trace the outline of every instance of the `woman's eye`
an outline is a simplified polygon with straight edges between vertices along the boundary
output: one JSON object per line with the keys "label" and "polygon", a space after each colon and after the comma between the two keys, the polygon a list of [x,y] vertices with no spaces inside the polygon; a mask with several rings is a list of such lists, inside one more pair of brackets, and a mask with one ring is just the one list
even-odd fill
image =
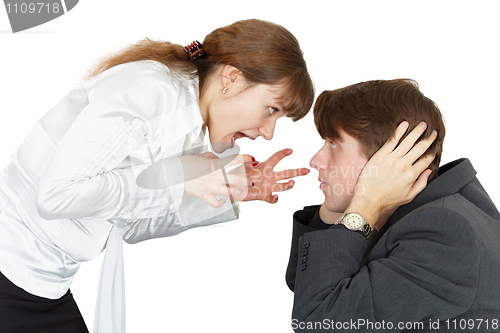
{"label": "woman's eye", "polygon": [[337,147],[335,143],[334,142],[330,142],[332,147],[332,148],[336,148]]}
{"label": "woman's eye", "polygon": [[274,107],[269,107],[269,112],[271,116],[273,113],[280,111],[276,108]]}

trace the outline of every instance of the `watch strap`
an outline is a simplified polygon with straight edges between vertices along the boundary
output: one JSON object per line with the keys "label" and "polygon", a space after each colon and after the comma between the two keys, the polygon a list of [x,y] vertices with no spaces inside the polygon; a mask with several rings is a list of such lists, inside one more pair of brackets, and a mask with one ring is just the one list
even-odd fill
{"label": "watch strap", "polygon": [[[373,229],[368,223],[362,216],[362,215],[358,213],[350,212],[351,213],[346,213],[341,216],[337,221],[335,224],[343,224],[346,228],[350,230],[361,231],[365,236],[367,240],[369,239],[372,234]],[[347,228],[347,227],[344,223],[345,218],[350,214],[356,214],[360,216],[364,222],[364,224],[359,228],[361,229],[353,229]]]}

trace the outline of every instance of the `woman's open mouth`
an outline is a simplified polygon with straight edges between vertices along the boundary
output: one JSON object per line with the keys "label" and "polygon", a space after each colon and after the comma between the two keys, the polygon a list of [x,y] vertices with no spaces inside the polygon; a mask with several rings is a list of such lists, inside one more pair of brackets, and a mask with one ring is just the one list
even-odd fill
{"label": "woman's open mouth", "polygon": [[255,140],[255,138],[249,136],[241,132],[237,132],[232,136],[231,141],[232,147],[234,147],[234,144],[236,140],[242,138],[246,137],[252,140]]}

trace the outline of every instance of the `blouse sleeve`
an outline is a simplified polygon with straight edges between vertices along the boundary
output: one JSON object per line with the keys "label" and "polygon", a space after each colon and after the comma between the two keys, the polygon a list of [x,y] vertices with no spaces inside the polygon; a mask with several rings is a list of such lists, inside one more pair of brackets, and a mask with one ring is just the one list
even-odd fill
{"label": "blouse sleeve", "polygon": [[[166,75],[152,69],[147,69],[131,66],[126,69],[117,70],[97,81],[90,89],[88,96],[88,103],[64,136],[39,183],[37,195],[37,208],[40,216],[46,219],[72,218],[85,219],[133,219],[163,216],[173,209],[173,204],[179,206],[183,196],[183,181],[174,186],[161,189],[147,189],[139,187],[135,181],[137,177],[151,163],[136,163],[132,167],[116,168],[140,142],[155,135],[155,128],[150,121],[170,109],[175,108],[178,98],[178,92],[175,86],[165,79]],[[171,173],[183,178],[182,164],[174,157],[169,159],[168,164]]]}

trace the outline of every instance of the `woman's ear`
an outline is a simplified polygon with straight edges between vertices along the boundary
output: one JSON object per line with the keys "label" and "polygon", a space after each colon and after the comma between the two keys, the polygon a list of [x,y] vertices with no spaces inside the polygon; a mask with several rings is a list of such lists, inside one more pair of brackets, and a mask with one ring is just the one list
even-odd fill
{"label": "woman's ear", "polygon": [[222,87],[228,87],[228,90],[229,89],[231,85],[237,82],[237,80],[238,80],[242,79],[242,75],[240,69],[239,71],[236,67],[229,65],[225,65],[222,70],[221,76],[222,82]]}

